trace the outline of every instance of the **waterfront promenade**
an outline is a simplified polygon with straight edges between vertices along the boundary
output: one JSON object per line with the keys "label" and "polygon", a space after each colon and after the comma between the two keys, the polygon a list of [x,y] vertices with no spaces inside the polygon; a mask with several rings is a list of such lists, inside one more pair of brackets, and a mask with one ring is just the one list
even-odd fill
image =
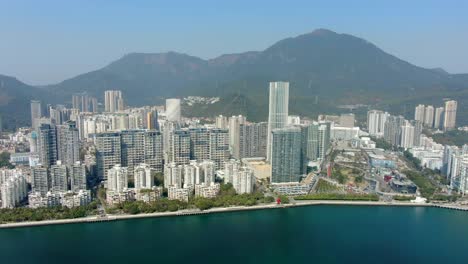
{"label": "waterfront promenade", "polygon": [[312,200],[305,201],[295,201],[294,203],[277,205],[276,203],[266,204],[251,206],[238,206],[222,208],[213,208],[201,211],[197,209],[176,211],[174,212],[162,212],[143,214],[130,215],[128,214],[121,214],[101,216],[93,216],[81,218],[70,219],[52,220],[38,221],[24,222],[0,224],[0,228],[8,228],[27,227],[51,225],[55,225],[81,223],[87,223],[102,222],[133,219],[160,217],[179,216],[196,215],[229,212],[274,209],[282,209],[301,206],[328,205],[338,205],[371,206],[415,206],[436,207],[460,210],[468,210],[468,208],[461,208],[454,206],[444,206],[436,204],[428,203],[391,202],[355,201],[334,201]]}

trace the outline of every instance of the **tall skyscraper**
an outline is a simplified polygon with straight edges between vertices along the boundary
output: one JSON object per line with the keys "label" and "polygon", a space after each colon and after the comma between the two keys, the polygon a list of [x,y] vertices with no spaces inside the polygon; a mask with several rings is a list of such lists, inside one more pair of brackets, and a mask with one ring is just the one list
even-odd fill
{"label": "tall skyscraper", "polygon": [[371,136],[379,137],[383,137],[384,133],[384,129],[386,120],[388,116],[388,113],[386,112],[381,111],[377,110],[371,110],[369,111],[368,112],[367,119],[368,131]]}
{"label": "tall skyscraper", "polygon": [[415,107],[415,115],[414,120],[415,120],[419,121],[424,122],[425,118],[425,106],[426,105],[420,104],[419,105]]}
{"label": "tall skyscraper", "polygon": [[271,162],[272,154],[272,132],[274,129],[281,128],[285,127],[287,125],[288,117],[289,88],[289,82],[270,82],[269,91],[269,116],[268,120],[267,147],[267,161]]}
{"label": "tall skyscraper", "polygon": [[80,143],[79,138],[79,132],[74,121],[68,121],[63,125],[59,125],[56,127],[57,135],[57,143],[58,159],[65,165],[70,166],[74,164],[79,160]]}
{"label": "tall skyscraper", "polygon": [[108,171],[110,169],[116,164],[121,164],[121,149],[120,134],[115,132],[110,133],[100,133],[95,135],[94,139],[94,143],[96,147],[96,156],[97,174],[99,179],[107,179]]}
{"label": "tall skyscraper", "polygon": [[384,139],[388,142],[395,146],[399,146],[401,142],[401,126],[404,125],[405,120],[403,116],[393,116],[389,115],[387,119],[384,128]]}
{"label": "tall skyscraper", "polygon": [[57,164],[50,167],[51,189],[54,192],[66,192],[68,189],[67,171],[67,167],[59,161],[57,161]]}
{"label": "tall skyscraper", "polygon": [[402,126],[401,127],[401,147],[406,149],[408,148],[412,148],[414,145],[414,126],[412,126],[409,122],[405,122],[407,123]]}
{"label": "tall skyscraper", "polygon": [[246,123],[246,119],[244,116],[240,115],[238,116],[233,116],[229,118],[229,146],[231,150],[232,155],[237,158],[239,157],[239,133],[240,125],[241,125]]}
{"label": "tall skyscraper", "polygon": [[36,100],[31,100],[31,125],[33,129],[37,129],[38,128],[37,119],[41,118],[42,117],[41,102]]}
{"label": "tall skyscraper", "polygon": [[456,126],[456,119],[457,105],[457,101],[453,100],[451,100],[445,102],[445,106],[444,125],[444,130],[451,130],[455,128]]}
{"label": "tall skyscraper", "polygon": [[152,171],[151,167],[147,164],[142,163],[135,167],[134,176],[135,189],[137,190],[144,189],[151,189],[153,185],[153,180]]}
{"label": "tall skyscraper", "polygon": [[47,167],[40,165],[36,166],[31,168],[31,181],[32,191],[41,193],[41,195],[45,195],[49,190],[48,170]]}
{"label": "tall skyscraper", "polygon": [[443,124],[444,112],[444,107],[439,107],[435,109],[434,124],[434,128],[438,129],[441,128],[442,124]]}
{"label": "tall skyscraper", "polygon": [[272,131],[272,149],[271,164],[272,168],[271,183],[298,182],[301,174],[301,130],[296,127],[286,127],[284,128],[277,128]]}
{"label": "tall skyscraper", "polygon": [[49,124],[43,124],[39,127],[38,140],[38,148],[39,160],[41,164],[49,168],[51,165],[55,165],[58,159],[57,142],[56,128]]}
{"label": "tall skyscraper", "polygon": [[81,112],[97,112],[97,99],[88,95],[86,92],[82,92],[84,93],[77,93],[72,95],[72,105],[74,109],[78,109]]}
{"label": "tall skyscraper", "polygon": [[427,105],[429,106],[426,106],[425,110],[424,125],[427,127],[433,127],[434,119],[434,107],[431,105]]}
{"label": "tall skyscraper", "polygon": [[105,91],[105,112],[115,112],[119,111],[124,110],[124,101],[122,96],[122,92],[118,90],[109,90]]}
{"label": "tall skyscraper", "polygon": [[82,163],[78,161],[70,167],[70,175],[71,189],[73,192],[77,192],[80,190],[86,190],[87,188],[86,175],[86,169],[85,164],[82,164]]}
{"label": "tall skyscraper", "polygon": [[108,191],[117,192],[115,193],[121,192],[125,189],[128,188],[128,172],[126,167],[123,167],[119,164],[117,164],[108,170],[107,181],[107,189]]}
{"label": "tall skyscraper", "polygon": [[219,129],[211,129],[209,135],[209,160],[214,161],[214,168],[217,170],[224,168],[225,161],[229,159],[229,139],[227,130]]}
{"label": "tall skyscraper", "polygon": [[267,122],[263,122],[259,123],[255,123],[243,124],[239,126],[239,157],[233,156],[237,159],[252,157],[266,157],[267,136],[268,124]]}
{"label": "tall skyscraper", "polygon": [[319,157],[319,124],[318,122],[314,122],[310,124],[309,123],[307,130],[306,152],[307,159],[311,161],[316,161]]}
{"label": "tall skyscraper", "polygon": [[170,99],[166,99],[166,117],[167,121],[176,122],[180,122],[181,118],[181,104],[180,99],[172,98]]}
{"label": "tall skyscraper", "polygon": [[318,158],[323,160],[325,158],[326,154],[330,147],[331,122],[321,122],[319,123],[318,132]]}
{"label": "tall skyscraper", "polygon": [[158,114],[157,110],[153,110],[149,112],[148,111],[146,120],[147,122],[147,126],[145,126],[149,129],[159,130],[160,129],[159,124],[158,118]]}
{"label": "tall skyscraper", "polygon": [[421,136],[423,129],[423,125],[420,121],[414,120],[411,123],[414,128],[414,134],[413,145],[417,147],[420,146],[421,140]]}
{"label": "tall skyscraper", "polygon": [[176,130],[170,134],[169,146],[168,157],[168,162],[172,162],[178,165],[189,164],[191,152],[191,136],[188,130]]}
{"label": "tall skyscraper", "polygon": [[228,129],[229,127],[229,125],[227,117],[222,115],[220,115],[216,117],[216,119],[215,124],[216,128],[224,129]]}

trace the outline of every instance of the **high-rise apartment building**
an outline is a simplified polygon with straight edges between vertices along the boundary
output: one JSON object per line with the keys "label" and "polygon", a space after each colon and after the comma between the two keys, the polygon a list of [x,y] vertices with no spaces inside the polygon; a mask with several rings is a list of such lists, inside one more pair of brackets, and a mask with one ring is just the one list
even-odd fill
{"label": "high-rise apartment building", "polygon": [[49,170],[50,174],[51,182],[51,188],[50,188],[52,192],[66,192],[68,189],[67,171],[67,167],[59,161],[58,160],[56,165],[52,165]]}
{"label": "high-rise apartment building", "polygon": [[167,188],[171,187],[180,188],[182,187],[183,173],[183,165],[178,165],[174,162],[170,162],[172,163],[166,163],[164,166],[164,187]]}
{"label": "high-rise apartment building", "polygon": [[122,96],[122,92],[118,90],[108,90],[106,91],[105,92],[105,112],[115,112],[124,110],[124,101]]}
{"label": "high-rise apartment building", "polygon": [[216,117],[215,124],[216,128],[224,129],[228,129],[229,127],[229,125],[227,117],[222,115],[220,115]]}
{"label": "high-rise apartment building", "polygon": [[134,180],[135,188],[136,190],[145,189],[151,189],[153,186],[153,177],[152,173],[153,169],[147,164],[142,163],[135,167],[134,176]]}
{"label": "high-rise apartment building", "polygon": [[421,104],[419,104],[419,105],[415,107],[415,111],[414,120],[415,120],[419,121],[424,122],[425,118],[425,109],[426,109],[425,105]]}
{"label": "high-rise apartment building", "polygon": [[267,140],[268,122],[262,122],[260,123],[255,123],[243,124],[239,126],[239,156],[233,156],[237,159],[252,157],[266,157]]}
{"label": "high-rise apartment building", "polygon": [[169,146],[168,157],[168,162],[173,162],[178,165],[189,164],[191,156],[191,134],[186,130],[176,130],[170,134]]}
{"label": "high-rise apartment building", "polygon": [[287,127],[283,128],[277,128],[272,131],[272,149],[271,164],[272,168],[271,183],[298,182],[301,174],[301,132],[300,128],[294,127]]}
{"label": "high-rise apartment building", "polygon": [[74,121],[67,121],[65,124],[56,126],[57,136],[57,155],[58,159],[62,161],[62,164],[69,166],[75,164],[75,162],[79,161],[80,142],[79,139],[79,132]]}
{"label": "high-rise apartment building", "polygon": [[240,115],[238,116],[233,116],[229,118],[229,147],[233,156],[235,157],[239,157],[240,156],[239,151],[239,139],[240,131],[239,133],[240,125],[246,124],[246,119],[244,116]]}
{"label": "high-rise apartment building", "polygon": [[16,171],[12,171],[12,175],[11,175],[3,181],[0,181],[0,190],[1,208],[13,208],[17,206],[27,195],[27,183],[26,179],[20,172]]}
{"label": "high-rise apartment building", "polygon": [[49,124],[43,124],[39,127],[38,136],[38,148],[39,160],[41,164],[47,167],[52,166],[50,165],[55,165],[58,159],[57,140],[56,130],[55,127]]}
{"label": "high-rise apartment building", "polygon": [[456,119],[457,105],[457,101],[453,100],[451,100],[445,102],[444,119],[444,130],[451,130],[455,128],[456,126]]}
{"label": "high-rise apartment building", "polygon": [[281,128],[285,127],[287,125],[288,117],[289,90],[289,82],[270,82],[269,89],[269,114],[268,121],[267,144],[267,161],[271,162],[272,158],[272,132],[274,129]]}
{"label": "high-rise apartment building", "polygon": [[40,165],[36,166],[31,168],[31,180],[32,192],[37,192],[41,194],[41,195],[45,195],[49,190],[49,184],[48,171],[47,167]]}
{"label": "high-rise apartment building", "polygon": [[108,170],[107,181],[107,190],[112,192],[117,193],[124,191],[124,189],[128,188],[128,171],[126,167],[123,167],[119,164],[117,164]]}
{"label": "high-rise apartment building", "polygon": [[222,169],[225,161],[229,159],[229,136],[227,130],[219,129],[211,129],[209,136],[209,160],[213,161],[216,170]]}
{"label": "high-rise apartment building", "polygon": [[82,164],[82,163],[78,161],[70,167],[70,171],[69,176],[70,174],[71,189],[73,192],[77,192],[80,190],[86,190],[87,188],[86,172],[86,168],[85,164]]}
{"label": "high-rise apartment building", "polygon": [[414,126],[412,125],[408,122],[407,122],[402,126],[401,127],[401,142],[400,146],[403,148],[407,149],[408,148],[412,148],[414,145]]}
{"label": "high-rise apartment building", "polygon": [[31,100],[31,125],[34,130],[38,128],[37,119],[41,118],[42,117],[42,113],[41,102],[36,100]]}
{"label": "high-rise apartment building", "polygon": [[72,105],[74,109],[78,109],[79,112],[91,112],[96,113],[98,109],[97,103],[97,99],[94,97],[90,96],[85,92],[83,93],[77,93],[72,95]]}
{"label": "high-rise apartment building", "polygon": [[439,129],[443,125],[444,111],[444,107],[439,107],[435,109],[434,122],[434,128]]}
{"label": "high-rise apartment building", "polygon": [[324,159],[330,147],[331,122],[321,122],[319,123],[318,132],[318,158],[322,160]]}
{"label": "high-rise apartment building", "polygon": [[383,137],[384,133],[385,123],[389,113],[377,110],[370,110],[369,112],[368,110],[367,121],[368,131],[371,136],[379,137]]}
{"label": "high-rise apartment building", "polygon": [[429,106],[426,106],[424,114],[424,126],[431,128],[433,127],[434,121],[434,107],[431,105],[427,105]]}
{"label": "high-rise apartment building", "polygon": [[[386,120],[384,128],[384,139],[388,142],[395,146],[399,146],[401,142],[401,126],[403,126],[405,122],[405,120],[403,116],[393,116],[389,115]],[[417,122],[421,123],[420,121]]]}
{"label": "high-rise apartment building", "polygon": [[166,119],[167,121],[176,122],[180,122],[181,120],[181,104],[180,99],[172,98],[168,99],[166,99]]}
{"label": "high-rise apartment building", "polygon": [[151,130],[160,130],[158,118],[158,114],[157,110],[153,110],[149,112],[148,112],[146,117],[147,125],[146,127]]}
{"label": "high-rise apartment building", "polygon": [[121,149],[120,134],[116,132],[110,133],[100,133],[95,135],[94,139],[94,143],[96,147],[96,156],[97,174],[99,179],[106,179],[108,174],[108,170],[110,169],[115,165],[121,163]]}

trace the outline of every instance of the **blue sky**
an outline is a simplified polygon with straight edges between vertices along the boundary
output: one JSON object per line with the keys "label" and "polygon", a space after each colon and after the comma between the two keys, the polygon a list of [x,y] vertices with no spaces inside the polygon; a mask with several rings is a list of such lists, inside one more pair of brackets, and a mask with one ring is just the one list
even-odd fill
{"label": "blue sky", "polygon": [[468,1],[399,0],[385,1],[368,0],[340,1],[333,0],[323,1],[276,0],[262,1],[223,1],[195,0],[191,1],[99,0],[0,0],[0,74],[10,75],[30,84],[51,84],[102,67],[130,52],[152,52],[177,51],[204,58],[212,58],[222,54],[264,49],[281,39],[309,32],[319,28],[326,28],[341,33],[348,33],[364,38],[390,53],[419,66],[428,67],[441,67],[452,73],[468,72]]}

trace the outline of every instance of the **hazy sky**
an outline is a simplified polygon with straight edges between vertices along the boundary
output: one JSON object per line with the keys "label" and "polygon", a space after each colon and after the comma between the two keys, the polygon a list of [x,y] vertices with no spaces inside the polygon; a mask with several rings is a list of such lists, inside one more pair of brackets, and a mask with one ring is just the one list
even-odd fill
{"label": "hazy sky", "polygon": [[390,53],[419,66],[428,67],[441,67],[452,73],[468,72],[468,0],[387,0],[319,1],[269,0],[263,1],[225,0],[148,1],[140,0],[125,1],[115,0],[0,0],[0,74],[10,75],[30,84],[47,84],[59,82],[70,77],[100,68],[130,52],[153,52],[176,51],[204,58],[212,58],[222,54],[254,50],[263,50],[278,40],[312,31],[317,28],[326,28],[341,33],[348,33],[364,38]]}

